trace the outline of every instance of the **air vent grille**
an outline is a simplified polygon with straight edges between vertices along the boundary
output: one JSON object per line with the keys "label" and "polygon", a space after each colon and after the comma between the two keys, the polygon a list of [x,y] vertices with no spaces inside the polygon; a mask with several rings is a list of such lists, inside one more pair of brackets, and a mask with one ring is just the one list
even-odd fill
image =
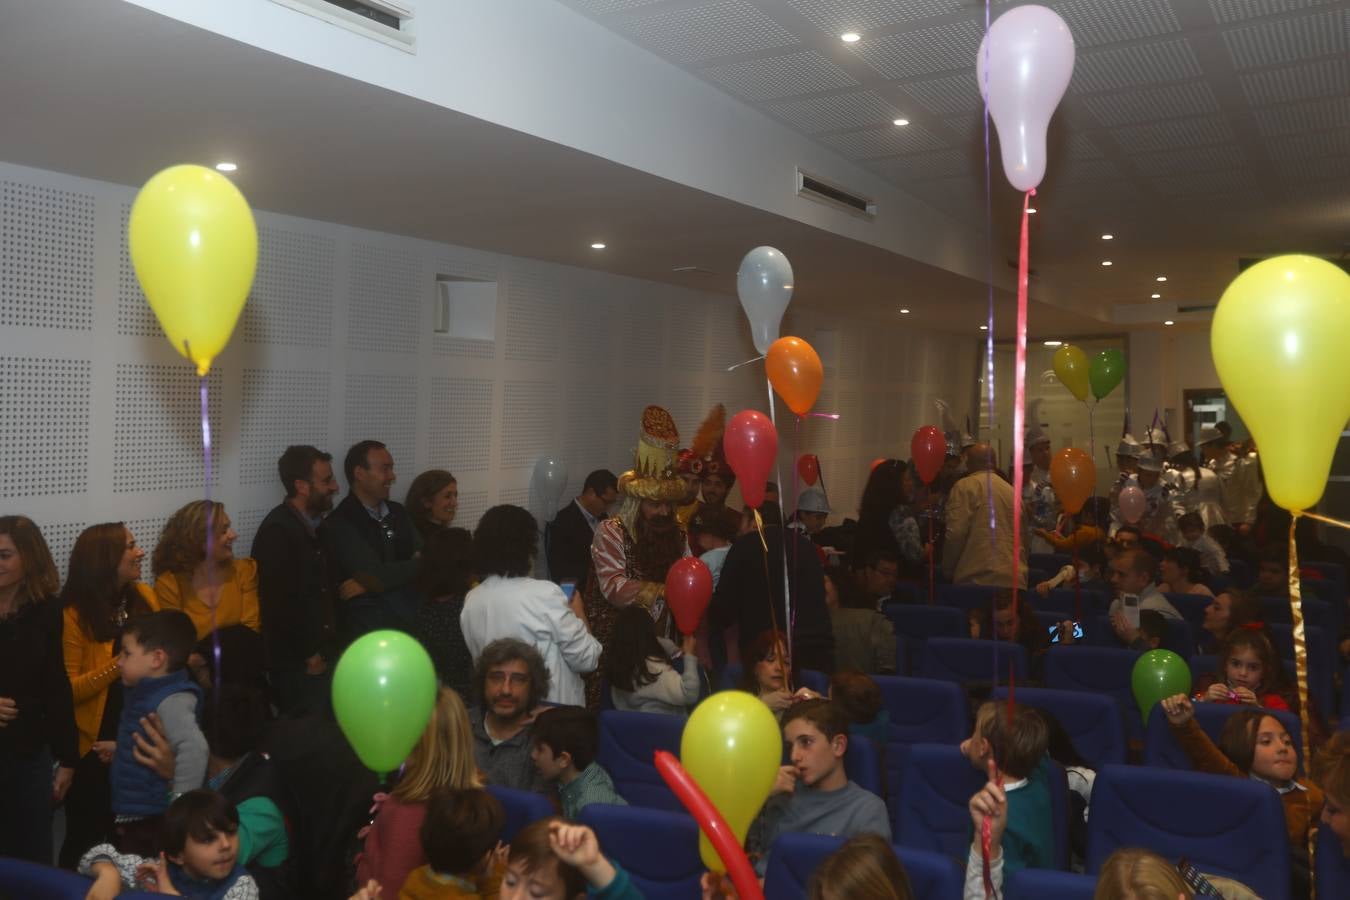
{"label": "air vent grille", "polygon": [[797,168],[796,173],[796,191],[798,196],[824,203],[868,219],[876,218],[877,206],[873,200]]}
{"label": "air vent grille", "polygon": [[272,0],[277,4],[302,12],[347,30],[361,34],[410,53],[415,51],[415,37],[408,31],[414,10],[398,0]]}

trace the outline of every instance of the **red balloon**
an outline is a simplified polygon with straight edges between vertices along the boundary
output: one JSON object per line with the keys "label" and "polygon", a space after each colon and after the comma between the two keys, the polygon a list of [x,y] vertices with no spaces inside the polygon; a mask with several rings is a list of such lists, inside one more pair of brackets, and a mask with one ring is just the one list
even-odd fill
{"label": "red balloon", "polygon": [[723,439],[724,450],[728,463],[739,480],[743,499],[748,506],[757,508],[762,505],[769,473],[777,455],[778,438],[775,427],[767,416],[755,410],[743,410],[735,415],[726,426]]}
{"label": "red balloon", "polygon": [[666,600],[680,632],[685,635],[692,634],[697,628],[709,603],[713,589],[712,575],[707,565],[696,557],[687,557],[679,560],[670,567],[665,580]]}
{"label": "red balloon", "polygon": [[671,753],[657,749],[654,753],[655,767],[667,784],[691,814],[720,856],[739,896],[744,900],[763,900],[764,895],[755,872],[737,838],[723,817],[701,788]]}
{"label": "red balloon", "polygon": [[819,458],[814,454],[805,454],[799,458],[797,466],[799,475],[808,486],[814,486],[819,478]]}
{"label": "red balloon", "polygon": [[911,455],[921,481],[926,485],[931,484],[941,470],[945,460],[947,449],[946,439],[941,431],[935,426],[927,425],[917,429],[911,440]]}

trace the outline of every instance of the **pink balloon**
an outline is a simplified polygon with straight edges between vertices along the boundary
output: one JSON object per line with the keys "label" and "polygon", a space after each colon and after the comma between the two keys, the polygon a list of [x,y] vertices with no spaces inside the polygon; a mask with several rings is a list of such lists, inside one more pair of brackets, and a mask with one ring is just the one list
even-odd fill
{"label": "pink balloon", "polygon": [[1118,502],[1120,511],[1123,518],[1128,524],[1134,525],[1142,518],[1147,508],[1147,500],[1143,491],[1137,485],[1131,484],[1123,488],[1119,495]]}
{"label": "pink balloon", "polygon": [[992,23],[977,55],[977,78],[981,94],[986,100],[998,135],[1004,170],[1009,181],[1018,191],[1029,191],[1041,183],[1046,167],[1046,140],[1049,123],[1070,82],[1075,60],[1075,45],[1068,26],[1058,14],[1040,5],[1024,5],[1007,11]]}
{"label": "pink balloon", "polygon": [[769,473],[777,455],[778,437],[770,418],[755,410],[743,410],[735,415],[726,426],[723,439],[724,450],[728,463],[739,480],[742,496],[747,505],[757,508],[762,505]]}

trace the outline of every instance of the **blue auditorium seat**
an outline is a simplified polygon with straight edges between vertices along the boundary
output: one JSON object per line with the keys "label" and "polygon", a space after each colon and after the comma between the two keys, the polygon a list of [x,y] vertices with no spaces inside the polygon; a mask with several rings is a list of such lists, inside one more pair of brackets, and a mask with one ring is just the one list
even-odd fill
{"label": "blue auditorium seat", "polygon": [[1197,684],[1203,676],[1215,674],[1217,666],[1217,656],[1210,654],[1197,654],[1188,658],[1188,665],[1192,674],[1192,685]]}
{"label": "blue auditorium seat", "polygon": [[882,774],[882,763],[877,746],[870,740],[863,738],[849,739],[844,759],[845,770],[848,778],[859,786],[880,797],[885,797]]}
{"label": "blue auditorium seat", "polygon": [[1319,829],[1314,865],[1315,869],[1314,874],[1317,898],[1350,897],[1350,859],[1345,856],[1339,841],[1329,827],[1324,826]]}
{"label": "blue auditorium seat", "polygon": [[[1190,760],[1173,735],[1160,704],[1151,711],[1144,741],[1144,765],[1188,771],[1195,770]],[[1207,735],[1217,743],[1225,723],[1231,715],[1246,707],[1231,703],[1194,703],[1196,721]],[[1302,752],[1302,740],[1299,718],[1289,711],[1267,709],[1267,713],[1277,718],[1290,733],[1301,760]]]}
{"label": "blue auditorium seat", "polygon": [[916,744],[908,748],[903,774],[903,790],[892,810],[892,825],[895,842],[907,847],[931,851],[958,860],[966,859],[971,824],[968,804],[971,796],[985,784],[986,777],[975,770],[956,745]]}
{"label": "blue auditorium seat", "polygon": [[937,587],[937,599],[939,604],[959,608],[963,610],[977,609],[987,609],[991,607],[993,595],[1000,589],[995,587],[979,585],[961,584],[963,585],[944,584]]}
{"label": "blue auditorium seat", "polygon": [[903,785],[903,770],[908,746],[915,743],[957,744],[970,734],[970,719],[964,692],[960,686],[951,682],[926,679],[876,676],[874,680],[880,688],[889,719],[888,733],[885,754],[886,781],[888,805],[894,810]]}
{"label": "blue auditorium seat", "polygon": [[805,687],[814,691],[824,697],[828,697],[830,690],[830,677],[824,673],[808,669],[803,669],[798,672],[799,687]]}
{"label": "blue auditorium seat", "polygon": [[1331,634],[1339,635],[1342,629],[1346,612],[1346,601],[1350,593],[1350,584],[1345,567],[1337,563],[1308,561],[1301,561],[1301,567],[1319,572],[1324,576],[1322,583],[1318,585],[1317,595],[1320,600],[1328,603],[1331,616],[1328,630]]}
{"label": "blue auditorium seat", "polygon": [[[1197,648],[1193,629],[1188,621],[1164,618],[1167,629],[1160,648],[1175,652],[1184,659],[1195,653]],[[1083,623],[1086,633],[1083,643],[1088,646],[1124,649],[1107,615],[1091,617],[1089,622]]]}
{"label": "blue auditorium seat", "polygon": [[[65,870],[17,859],[0,857],[0,897],[22,900],[84,900],[93,884],[93,880]],[[123,891],[117,896],[131,900],[164,896],[140,891]]]}
{"label": "blue auditorium seat", "polygon": [[903,639],[925,639],[931,637],[969,637],[970,631],[966,612],[953,606],[906,604],[889,604],[882,610],[892,621],[897,637]]}
{"label": "blue auditorium seat", "polygon": [[[785,833],[778,837],[771,851],[764,884],[765,900],[799,900],[806,896],[811,876],[821,863],[846,842],[842,837],[797,833]],[[907,874],[914,897],[918,900],[955,900],[962,895],[963,873],[955,861],[934,853],[898,845],[894,849]]]}
{"label": "blue auditorium seat", "polygon": [[1087,872],[1096,874],[1112,851],[1120,847],[1143,847],[1172,859],[1185,856],[1202,871],[1238,879],[1266,900],[1284,900],[1290,893],[1290,861],[1283,808],[1278,793],[1266,784],[1241,778],[1132,766],[1106,766],[1097,772],[1088,827]]}
{"label": "blue auditorium seat", "polygon": [[1003,895],[1004,900],[1093,900],[1097,879],[1091,876],[1066,872],[1059,872],[1048,870],[1024,869],[1013,874],[1006,880]]}
{"label": "blue auditorium seat", "polygon": [[506,812],[506,821],[501,838],[503,842],[509,842],[519,830],[537,820],[555,815],[555,810],[547,798],[542,794],[496,785],[488,785],[486,789],[500,801]]}
{"label": "blue auditorium seat", "polygon": [[1122,712],[1127,739],[1142,738],[1144,730],[1142,720],[1132,692],[1132,671],[1140,653],[1122,648],[1075,646],[1052,647],[1045,656],[1044,685],[1051,689],[1086,691],[1109,695],[1115,699]]}
{"label": "blue auditorium seat", "polygon": [[629,806],[590,804],[581,811],[579,820],[594,830],[604,852],[621,863],[646,900],[684,900],[700,895],[700,880],[705,868],[699,854],[698,827],[693,818],[686,814]]}
{"label": "blue auditorium seat", "polygon": [[[1335,706],[1334,664],[1338,657],[1335,643],[1326,629],[1308,625],[1305,629],[1305,638],[1308,654],[1308,671],[1310,698],[1321,715],[1329,719],[1333,717]],[[1293,672],[1294,646],[1293,625],[1271,624],[1270,628],[1275,640],[1277,653],[1285,660],[1291,661],[1288,667]]]}
{"label": "blue auditorium seat", "polygon": [[1229,574],[1233,583],[1240,588],[1246,589],[1251,587],[1255,580],[1255,574],[1251,566],[1243,560],[1229,557]]}
{"label": "blue auditorium seat", "polygon": [[[1258,598],[1261,608],[1262,619],[1269,625],[1292,625],[1292,614],[1289,599],[1285,597],[1263,597]],[[1302,601],[1302,608],[1306,625],[1318,627],[1328,631],[1333,623],[1333,614],[1331,606],[1328,602],[1305,595]]]}
{"label": "blue auditorium seat", "polygon": [[[1028,657],[1025,648],[1019,644],[1002,641],[977,640],[966,638],[929,638],[919,650],[917,673],[920,677],[961,683],[978,682],[1008,683],[1010,664],[1019,684],[1026,682],[1028,670]],[[998,659],[998,672],[994,671],[996,651]]]}
{"label": "blue auditorium seat", "polygon": [[599,718],[599,742],[597,760],[610,774],[620,795],[632,805],[683,812],[684,807],[670,790],[655,768],[654,755],[655,750],[665,750],[677,756],[680,752],[680,742],[685,721],[684,717],[626,711],[608,710],[601,712]]}
{"label": "blue auditorium seat", "polygon": [[[1112,696],[1084,691],[1016,687],[1015,701],[1052,713],[1066,731],[1074,748],[1089,766],[1095,769],[1106,764],[1126,762],[1126,747],[1122,710]],[[1006,699],[1007,688],[999,688],[995,693],[995,698]]]}
{"label": "blue auditorium seat", "polygon": [[1071,811],[1066,773],[1063,766],[1047,756],[1042,759],[1047,769],[1047,782],[1050,795],[1055,857],[1055,868],[1062,870],[1068,870],[1070,861],[1069,818]]}
{"label": "blue auditorium seat", "polygon": [[[1205,595],[1191,594],[1165,593],[1164,597],[1173,605],[1191,627],[1194,633],[1198,635],[1202,633],[1206,607],[1213,603],[1213,598]],[[1181,654],[1185,657],[1190,654]]]}
{"label": "blue auditorium seat", "polygon": [[[1045,601],[1048,608],[1061,609],[1073,611],[1081,606],[1082,618],[1086,619],[1096,615],[1103,615],[1107,613],[1112,598],[1102,591],[1088,590],[1080,590],[1077,598],[1073,587],[1055,589],[1051,591]],[[1033,604],[1037,601],[1033,598]]]}

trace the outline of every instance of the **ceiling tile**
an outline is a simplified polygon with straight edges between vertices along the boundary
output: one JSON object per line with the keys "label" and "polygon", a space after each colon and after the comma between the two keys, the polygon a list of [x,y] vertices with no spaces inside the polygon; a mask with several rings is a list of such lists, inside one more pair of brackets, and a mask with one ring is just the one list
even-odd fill
{"label": "ceiling tile", "polygon": [[1060,185],[1072,183],[1093,182],[1104,179],[1116,179],[1124,176],[1115,164],[1103,158],[1073,158],[1066,155],[1062,162],[1051,161],[1050,175],[1054,175],[1054,183]]}
{"label": "ceiling tile", "polygon": [[850,31],[865,33],[898,24],[913,22],[932,17],[961,11],[969,6],[964,0],[791,0],[792,6],[826,34],[837,35]]}
{"label": "ceiling tile", "polygon": [[973,70],[958,74],[919,81],[913,81],[900,85],[901,90],[916,100],[930,111],[938,115],[947,116],[980,110],[984,107]]}
{"label": "ceiling tile", "polygon": [[1185,118],[1133,126],[1114,130],[1110,134],[1123,151],[1132,154],[1229,142],[1235,139],[1226,119],[1220,116]]}
{"label": "ceiling tile", "polygon": [[1242,168],[1247,164],[1245,156],[1236,145],[1226,144],[1204,147],[1194,147],[1157,153],[1133,155],[1130,159],[1137,170],[1147,176],[1160,176],[1188,172],[1203,172]]}
{"label": "ceiling tile", "polygon": [[568,5],[593,16],[602,16],[631,10],[664,2],[666,0],[562,0]]}
{"label": "ceiling tile", "polygon": [[635,41],[668,58],[680,62],[691,63],[738,54],[789,46],[799,43],[797,37],[743,0],[723,0],[705,5],[659,10],[651,14],[617,21],[615,25]]}
{"label": "ceiling tile", "polygon": [[1202,70],[1188,41],[1183,38],[1160,42],[1120,47],[1082,54],[1077,57],[1070,89],[1078,93],[1087,93],[1132,87],[1163,82],[1184,80],[1202,75]]}
{"label": "ceiling tile", "polygon": [[858,86],[858,82],[815,50],[786,55],[754,59],[699,70],[699,74],[752,101],[773,99],[821,92],[841,88]]}
{"label": "ceiling tile", "polygon": [[1166,0],[1132,0],[1128,3],[1121,0],[1067,0],[1056,5],[1056,9],[1069,26],[1078,48],[1138,39],[1178,32],[1180,25]]}
{"label": "ceiling tile", "polygon": [[1082,102],[1101,124],[1108,127],[1147,122],[1162,118],[1172,118],[1218,112],[1218,104],[1208,84],[1200,81],[1179,84],[1121,94],[1084,97]]}
{"label": "ceiling tile", "polygon": [[860,92],[769,104],[764,107],[770,113],[786,120],[799,129],[808,133],[869,127],[892,122],[898,116],[898,110],[870,90]]}
{"label": "ceiling tile", "polygon": [[1099,147],[1085,134],[1075,132],[1070,134],[1065,144],[1065,157],[1069,159],[1092,159],[1101,158],[1103,154]]}
{"label": "ceiling tile", "polygon": [[1260,17],[1300,9],[1329,5],[1341,0],[1209,0],[1209,6],[1216,20],[1221,23],[1244,21]]}
{"label": "ceiling tile", "polygon": [[1201,172],[1150,179],[1149,184],[1162,194],[1171,197],[1211,194],[1237,194],[1250,193],[1257,182],[1249,170],[1232,170],[1215,172]]}
{"label": "ceiling tile", "polygon": [[1279,159],[1274,161],[1276,171],[1283,180],[1292,182],[1332,180],[1343,180],[1350,167],[1350,158],[1342,157],[1326,157],[1318,159]]}
{"label": "ceiling tile", "polygon": [[855,51],[870,65],[885,77],[895,79],[905,79],[933,73],[973,68],[982,36],[982,25],[970,20],[929,27],[873,39],[865,38],[855,46]]}
{"label": "ceiling tile", "polygon": [[947,149],[933,152],[913,154],[898,158],[876,160],[871,164],[874,169],[893,181],[912,181],[958,175],[968,179],[978,178],[982,184],[983,179],[982,164],[973,159],[965,150]]}
{"label": "ceiling tile", "polygon": [[[1284,159],[1294,160],[1343,155],[1350,155],[1350,131],[1338,130],[1276,138],[1266,141],[1267,150],[1271,158],[1278,161]],[[1350,160],[1343,160],[1344,172],[1350,175]]]}
{"label": "ceiling tile", "polygon": [[1348,45],[1347,34],[1350,29],[1350,10],[1341,9],[1287,19],[1274,20],[1243,28],[1223,32],[1222,37],[1236,69],[1248,69],[1300,62],[1311,58],[1346,54]]}
{"label": "ceiling tile", "polygon": [[1240,75],[1241,85],[1249,103],[1255,106],[1273,104],[1319,97],[1350,94],[1350,63],[1345,59],[1332,59],[1315,63]]}
{"label": "ceiling tile", "polygon": [[1350,97],[1339,97],[1331,100],[1254,110],[1253,115],[1262,134],[1267,137],[1280,135],[1341,128],[1350,128]]}
{"label": "ceiling tile", "polygon": [[919,126],[911,125],[903,128],[893,126],[877,129],[824,135],[819,140],[855,159],[868,159],[942,148],[946,145],[942,140]]}

